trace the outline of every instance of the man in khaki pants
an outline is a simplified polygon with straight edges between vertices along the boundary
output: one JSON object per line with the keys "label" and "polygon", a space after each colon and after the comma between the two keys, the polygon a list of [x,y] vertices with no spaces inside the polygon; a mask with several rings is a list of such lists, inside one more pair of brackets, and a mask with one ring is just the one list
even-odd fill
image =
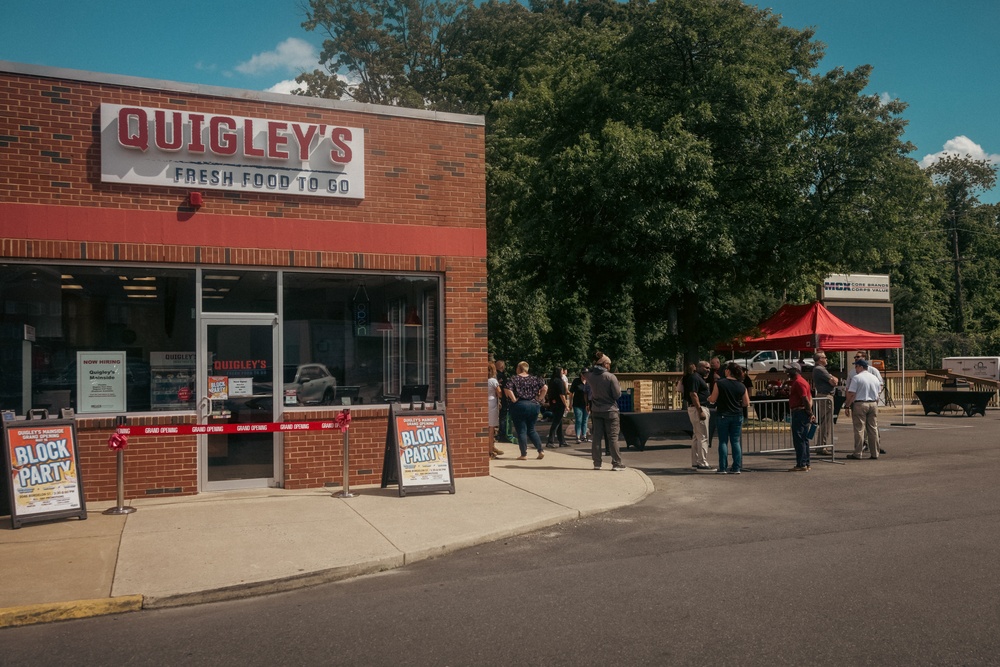
{"label": "man in khaki pants", "polygon": [[687,368],[687,372],[682,381],[683,399],[692,427],[692,468],[700,470],[714,470],[709,464],[707,459],[710,412],[708,407],[709,387],[705,379],[711,371],[710,364],[706,361],[699,361],[697,365],[691,363]]}
{"label": "man in khaki pants", "polygon": [[838,378],[830,374],[827,368],[827,356],[823,351],[817,350],[813,356],[815,364],[812,373],[813,383],[817,397],[823,400],[815,401],[814,410],[818,427],[816,444],[819,448],[818,454],[830,454],[829,448],[832,447],[832,420],[834,400],[834,391],[839,382]]}
{"label": "man in khaki pants", "polygon": [[879,436],[877,418],[880,383],[868,370],[868,362],[863,359],[856,359],[855,364],[856,375],[852,378],[848,387],[845,410],[851,414],[854,428],[854,453],[847,456],[847,458],[861,460],[864,446],[866,431],[872,460],[877,460],[879,455]]}

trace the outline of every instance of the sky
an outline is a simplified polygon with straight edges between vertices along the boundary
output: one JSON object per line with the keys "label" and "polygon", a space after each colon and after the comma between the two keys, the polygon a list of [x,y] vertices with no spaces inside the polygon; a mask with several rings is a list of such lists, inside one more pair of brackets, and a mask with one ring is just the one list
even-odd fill
{"label": "sky", "polygon": [[[252,90],[291,91],[297,73],[317,66],[324,35],[303,30],[303,0],[173,0],[164,3],[147,0],[4,0],[0,24],[0,60],[105,73]],[[904,117],[909,123],[904,138],[917,146],[911,156],[926,166],[944,151],[1000,162],[1000,89],[993,72],[1000,62],[1000,0],[749,0],[780,15],[785,26],[812,29],[827,48],[819,69],[822,73],[839,66],[850,70],[865,63],[874,66],[868,92],[908,103]],[[1000,202],[1000,187],[981,197],[984,202]]]}

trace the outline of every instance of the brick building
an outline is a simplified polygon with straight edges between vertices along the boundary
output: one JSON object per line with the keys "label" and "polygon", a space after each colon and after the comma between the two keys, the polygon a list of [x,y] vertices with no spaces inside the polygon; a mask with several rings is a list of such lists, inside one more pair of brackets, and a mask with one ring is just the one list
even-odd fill
{"label": "brick building", "polygon": [[[0,62],[0,408],[23,416],[31,408],[74,409],[86,499],[115,498],[115,457],[106,444],[120,414],[135,426],[326,420],[350,406],[350,483],[380,481],[389,402],[416,396],[445,404],[455,477],[489,474],[484,370],[487,358],[484,120],[476,117],[160,81]],[[343,440],[337,431],[131,437],[126,456],[126,498],[257,486],[312,487],[341,484]],[[98,382],[101,363],[115,370]]]}

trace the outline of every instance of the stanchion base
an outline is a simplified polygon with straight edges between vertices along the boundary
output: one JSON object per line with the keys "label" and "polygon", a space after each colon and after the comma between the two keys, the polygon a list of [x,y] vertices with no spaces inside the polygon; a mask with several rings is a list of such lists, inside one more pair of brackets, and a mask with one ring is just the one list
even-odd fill
{"label": "stanchion base", "polygon": [[890,423],[890,426],[901,426],[905,427],[910,426],[916,426],[916,424],[912,422],[908,422],[910,423]]}
{"label": "stanchion base", "polygon": [[334,494],[334,497],[341,498],[353,498],[357,496],[357,494],[342,491],[338,493]]}
{"label": "stanchion base", "polygon": [[136,508],[129,506],[122,507],[116,507],[110,508],[104,511],[103,514],[108,515],[117,515],[128,514],[136,512],[138,510]]}

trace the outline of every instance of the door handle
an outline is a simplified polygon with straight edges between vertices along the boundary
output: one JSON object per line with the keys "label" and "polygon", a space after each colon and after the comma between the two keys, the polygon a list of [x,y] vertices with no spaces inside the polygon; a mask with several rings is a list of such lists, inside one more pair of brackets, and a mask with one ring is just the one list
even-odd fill
{"label": "door handle", "polygon": [[208,396],[203,396],[199,403],[199,416],[204,419],[208,419],[211,409],[211,402]]}

